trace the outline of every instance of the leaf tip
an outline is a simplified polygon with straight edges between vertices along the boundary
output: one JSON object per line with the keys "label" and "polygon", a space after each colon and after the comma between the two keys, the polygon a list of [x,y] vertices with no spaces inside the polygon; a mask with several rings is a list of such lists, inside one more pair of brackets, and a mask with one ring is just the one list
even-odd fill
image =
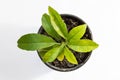
{"label": "leaf tip", "polygon": [[87,24],[83,24],[82,27],[84,27],[86,29],[87,28]]}
{"label": "leaf tip", "polygon": [[51,10],[55,10],[50,6],[48,6],[48,11],[50,12]]}
{"label": "leaf tip", "polygon": [[48,16],[47,12],[46,14],[45,12],[42,16],[42,17],[47,15]]}
{"label": "leaf tip", "polygon": [[48,6],[48,9],[52,7],[50,6]]}
{"label": "leaf tip", "polygon": [[78,65],[78,62],[74,63],[77,65]]}
{"label": "leaf tip", "polygon": [[96,43],[96,48],[100,47],[98,46],[100,45]]}

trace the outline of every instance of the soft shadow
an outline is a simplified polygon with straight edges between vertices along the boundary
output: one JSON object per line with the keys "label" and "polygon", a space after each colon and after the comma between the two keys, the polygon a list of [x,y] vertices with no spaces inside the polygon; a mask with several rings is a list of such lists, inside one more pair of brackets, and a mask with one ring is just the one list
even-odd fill
{"label": "soft shadow", "polygon": [[3,62],[0,66],[0,79],[5,80],[33,80],[37,78],[38,76],[39,78],[43,76],[43,75],[50,74],[48,73],[52,71],[52,69],[48,68],[38,57],[37,60],[35,56],[35,60],[31,59],[28,59],[27,57],[27,61],[23,61],[26,59],[21,60],[23,59],[20,60],[18,59],[19,60],[15,59],[7,60]]}

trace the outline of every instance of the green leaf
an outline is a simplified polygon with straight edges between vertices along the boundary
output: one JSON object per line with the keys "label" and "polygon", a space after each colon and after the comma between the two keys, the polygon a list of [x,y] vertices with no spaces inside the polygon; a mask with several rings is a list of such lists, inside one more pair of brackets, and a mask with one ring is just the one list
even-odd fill
{"label": "green leaf", "polygon": [[42,19],[42,26],[47,33],[51,36],[57,40],[61,39],[60,38],[60,37],[54,29],[52,25],[51,24],[51,23],[49,15],[45,14],[43,14]]}
{"label": "green leaf", "polygon": [[58,56],[62,51],[65,45],[65,44],[60,45],[62,46],[58,46],[54,48],[53,48],[47,52],[45,54],[43,58],[43,61],[48,62],[53,62]]}
{"label": "green leaf", "polygon": [[81,25],[80,25],[76,27],[75,27],[70,31],[68,35],[68,39],[69,41],[72,40],[80,40],[78,39],[83,38],[81,37],[85,34],[87,25],[85,24]]}
{"label": "green leaf", "polygon": [[67,28],[66,25],[62,19],[59,13],[51,7],[49,6],[48,10],[50,15],[51,23],[53,26],[53,27],[58,34],[65,39],[66,39],[66,38],[68,34]]}
{"label": "green leaf", "polygon": [[92,41],[93,40],[82,39],[80,40],[72,40],[72,41],[68,43],[68,46],[72,49],[78,52],[89,52],[93,50],[98,47],[98,44]]}
{"label": "green leaf", "polygon": [[44,35],[32,33],[31,34],[27,34],[23,36],[19,39],[17,43],[18,43],[18,47],[25,50],[37,50],[45,48],[52,46],[56,44],[60,44],[58,43],[57,43],[51,38]]}
{"label": "green leaf", "polygon": [[55,45],[45,48],[38,50],[38,54],[42,59],[44,57],[45,53],[49,51],[49,50],[58,46],[58,45],[59,44]]}
{"label": "green leaf", "polygon": [[70,63],[74,64],[78,64],[78,63],[75,56],[74,55],[66,46],[64,49],[64,54],[66,58]]}
{"label": "green leaf", "polygon": [[62,51],[59,56],[56,58],[60,61],[63,61],[64,57],[64,53]]}
{"label": "green leaf", "polygon": [[53,46],[56,46],[54,45],[52,46],[47,48],[45,48],[38,50],[38,55],[42,58],[43,58],[46,52],[53,48]]}

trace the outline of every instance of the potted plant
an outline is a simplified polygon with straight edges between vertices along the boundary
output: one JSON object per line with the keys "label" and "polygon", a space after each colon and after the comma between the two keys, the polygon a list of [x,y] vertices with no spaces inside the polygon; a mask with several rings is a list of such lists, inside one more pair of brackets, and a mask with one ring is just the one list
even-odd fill
{"label": "potted plant", "polygon": [[49,15],[45,13],[42,17],[42,25],[39,30],[38,33],[32,33],[26,34],[21,37],[20,38],[17,43],[18,43],[18,47],[24,50],[33,51],[37,51],[39,56],[44,63],[51,68],[60,71],[71,71],[76,69],[80,67],[85,64],[85,63],[89,58],[91,54],[92,50],[96,49],[98,46],[98,44],[93,41],[91,32],[87,24],[82,20],[75,16],[66,14],[61,14],[61,15],[55,10],[51,7],[49,5],[48,9]]}

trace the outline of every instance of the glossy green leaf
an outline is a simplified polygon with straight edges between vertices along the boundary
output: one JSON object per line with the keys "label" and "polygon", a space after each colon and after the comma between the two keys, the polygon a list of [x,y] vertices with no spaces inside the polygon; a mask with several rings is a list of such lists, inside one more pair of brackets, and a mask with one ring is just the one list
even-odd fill
{"label": "glossy green leaf", "polygon": [[45,14],[43,14],[42,19],[42,26],[47,33],[51,36],[57,40],[61,39],[60,38],[60,37],[54,29],[52,25],[51,24],[51,23],[49,15]]}
{"label": "glossy green leaf", "polygon": [[51,38],[44,35],[32,33],[31,34],[27,34],[21,37],[18,41],[18,47],[25,50],[37,50],[45,48],[52,46],[56,44],[60,44],[58,43],[57,43]]}
{"label": "glossy green leaf", "polygon": [[62,51],[59,56],[56,58],[60,61],[63,61],[64,57],[64,53]]}
{"label": "glossy green leaf", "polygon": [[78,64],[78,63],[75,56],[74,55],[66,46],[64,49],[64,54],[66,58],[70,63],[74,64]]}
{"label": "glossy green leaf", "polygon": [[72,41],[68,43],[69,48],[73,49],[74,51],[81,52],[89,52],[93,50],[98,47],[98,44],[92,41],[93,40],[82,39],[80,40],[72,40]]}
{"label": "glossy green leaf", "polygon": [[55,45],[45,48],[38,50],[36,51],[38,51],[38,55],[42,58],[44,57],[45,53],[52,49],[53,48],[57,47],[58,45],[59,44],[55,44]]}
{"label": "glossy green leaf", "polygon": [[62,19],[58,12],[51,7],[49,6],[48,10],[50,15],[51,23],[53,27],[58,34],[65,39],[66,39],[66,38],[68,34],[67,28],[66,25]]}
{"label": "glossy green leaf", "polygon": [[68,39],[69,41],[72,40],[80,40],[78,39],[83,38],[81,37],[85,34],[87,25],[85,24],[81,25],[80,25],[76,27],[75,27],[70,31],[68,35]]}
{"label": "glossy green leaf", "polygon": [[53,62],[58,56],[62,51],[64,47],[64,44],[63,44],[59,46],[58,46],[54,48],[53,48],[47,52],[45,54],[43,58],[43,61],[48,62]]}

